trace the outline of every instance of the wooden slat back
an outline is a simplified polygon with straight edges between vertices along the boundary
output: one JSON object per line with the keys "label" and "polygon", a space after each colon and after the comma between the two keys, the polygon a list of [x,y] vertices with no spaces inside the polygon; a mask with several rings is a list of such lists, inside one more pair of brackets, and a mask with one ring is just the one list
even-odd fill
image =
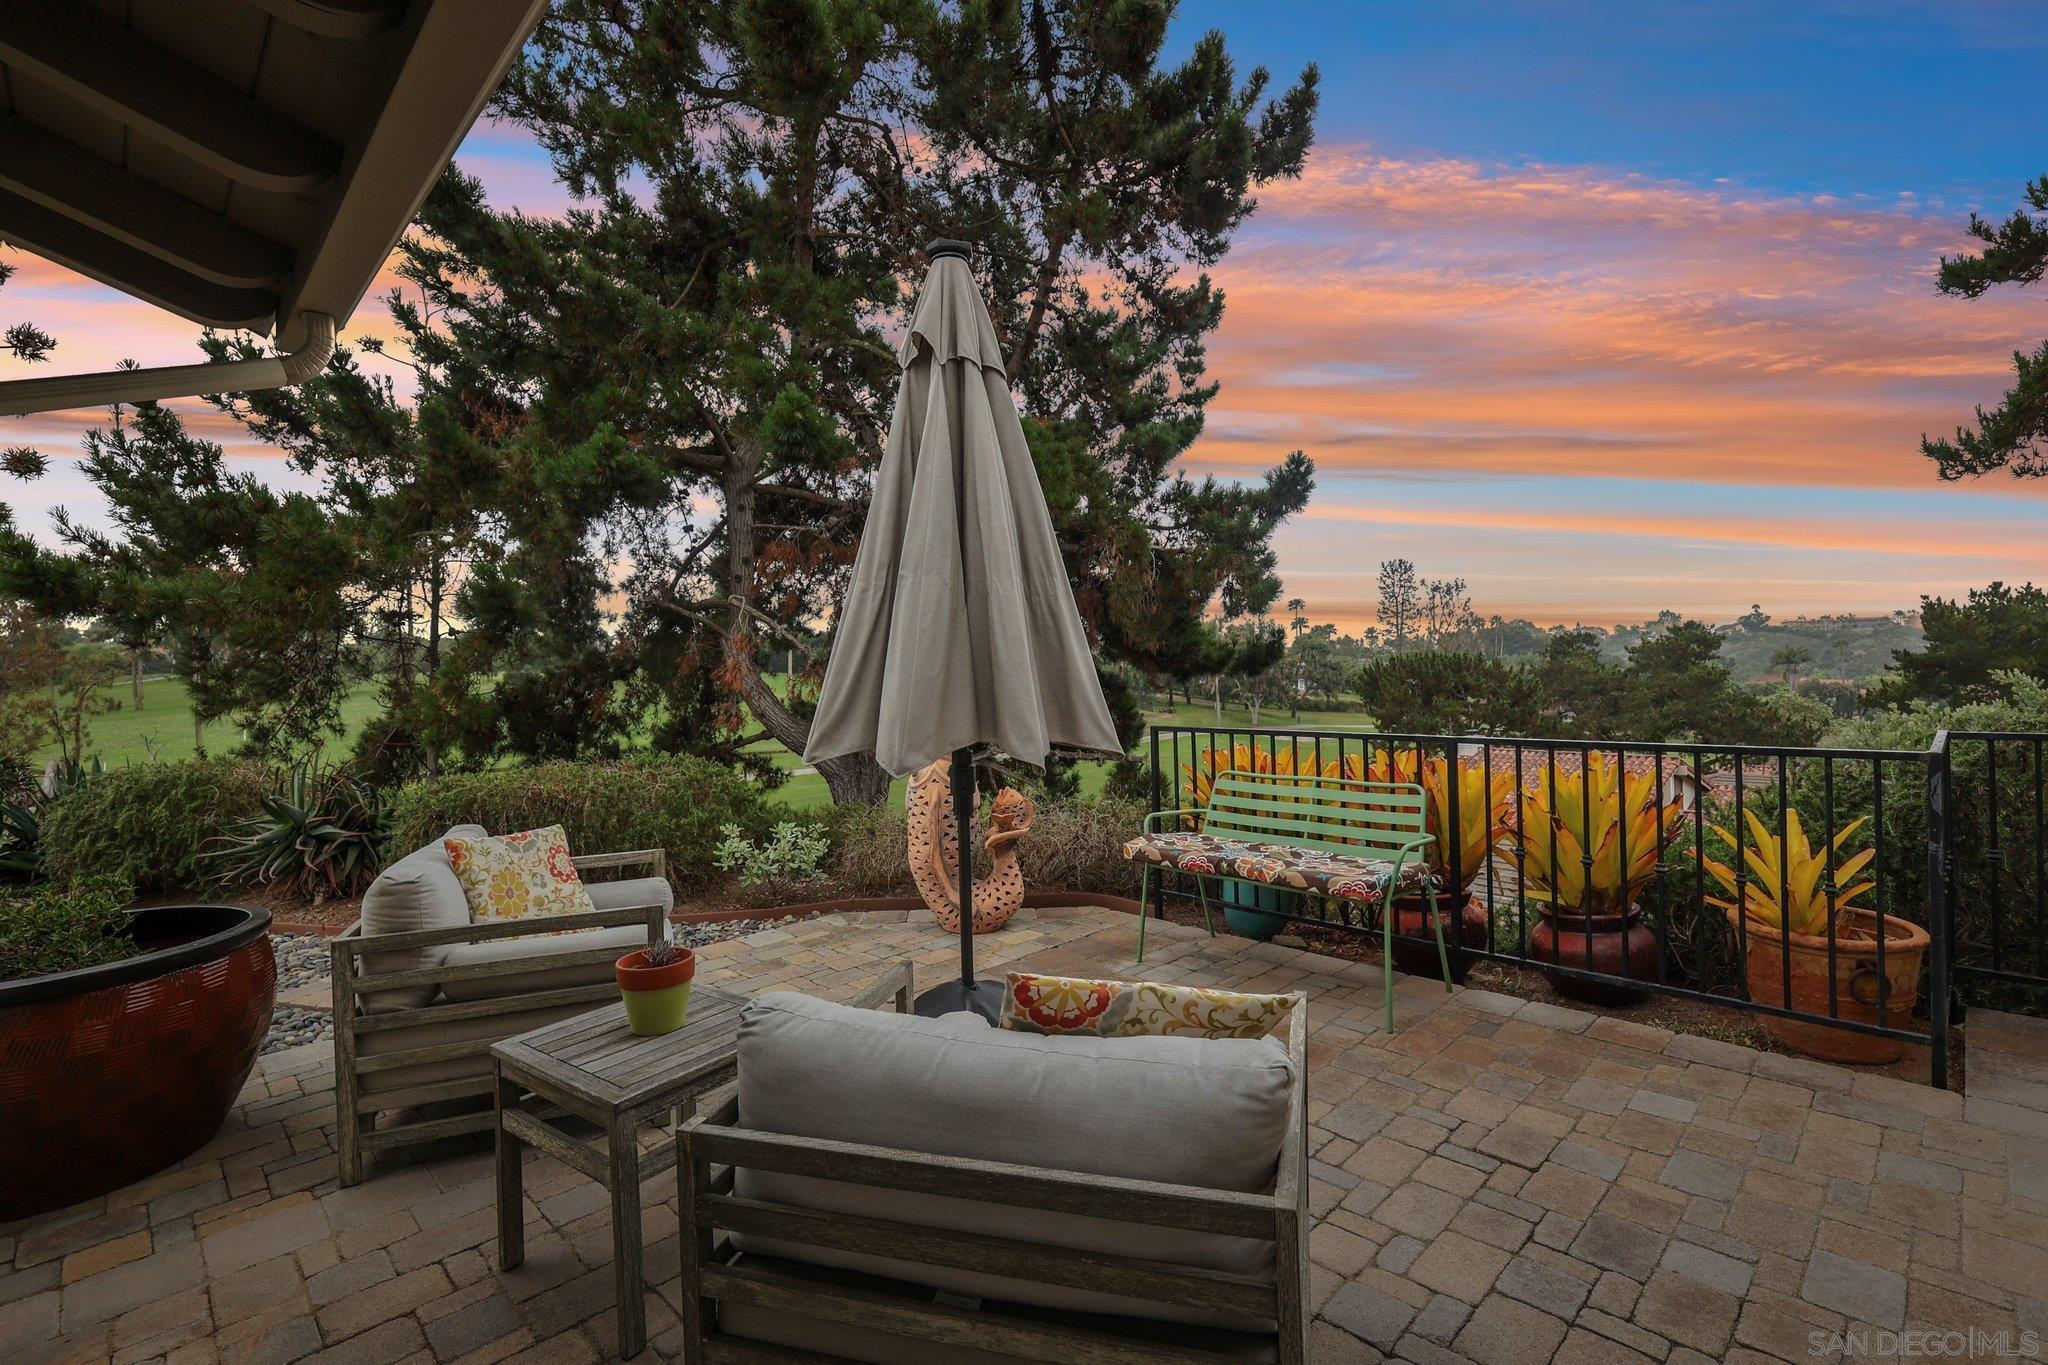
{"label": "wooden slat back", "polygon": [[1394,852],[1426,833],[1426,796],[1419,784],[1374,782],[1342,777],[1229,770],[1214,778],[1202,832],[1289,845],[1309,850],[1362,856]]}

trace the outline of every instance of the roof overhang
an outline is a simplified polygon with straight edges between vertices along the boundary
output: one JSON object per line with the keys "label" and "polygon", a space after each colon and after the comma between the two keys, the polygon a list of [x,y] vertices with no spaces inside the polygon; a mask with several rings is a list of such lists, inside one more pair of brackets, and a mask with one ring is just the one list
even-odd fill
{"label": "roof overhang", "polygon": [[198,323],[273,334],[281,350],[303,354],[347,320],[536,23],[546,0],[6,0],[0,0],[0,238]]}

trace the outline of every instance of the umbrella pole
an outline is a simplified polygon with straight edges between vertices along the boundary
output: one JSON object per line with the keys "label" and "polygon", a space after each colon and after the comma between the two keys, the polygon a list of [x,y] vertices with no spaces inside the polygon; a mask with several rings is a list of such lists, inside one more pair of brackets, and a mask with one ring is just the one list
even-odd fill
{"label": "umbrella pole", "polygon": [[978,796],[971,748],[964,747],[954,750],[951,761],[951,790],[958,841],[958,865],[956,882],[959,894],[960,986],[963,994],[971,995],[975,985],[973,913],[974,880],[973,825]]}
{"label": "umbrella pole", "polygon": [[1004,989],[1003,982],[975,980],[973,914],[974,868],[973,821],[977,803],[972,748],[964,747],[954,751],[951,762],[952,800],[959,849],[956,876],[959,900],[960,976],[919,995],[915,1003],[915,1013],[930,1017],[966,1011],[976,1013],[992,1023],[999,1017]]}

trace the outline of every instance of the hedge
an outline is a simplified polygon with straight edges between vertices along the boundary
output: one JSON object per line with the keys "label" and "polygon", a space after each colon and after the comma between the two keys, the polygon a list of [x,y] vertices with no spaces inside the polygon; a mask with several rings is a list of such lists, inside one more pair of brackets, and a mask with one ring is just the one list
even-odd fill
{"label": "hedge", "polygon": [[214,881],[202,851],[233,822],[255,811],[270,782],[264,766],[245,760],[217,758],[191,761],[143,763],[91,775],[48,805],[42,816],[42,863],[45,874],[62,883],[107,876],[132,886],[138,894],[198,891]]}
{"label": "hedge", "polygon": [[671,880],[682,886],[718,875],[711,861],[722,824],[736,824],[753,837],[769,824],[758,788],[726,768],[687,755],[602,762],[563,761],[434,777],[405,786],[392,803],[387,862],[428,843],[456,823],[475,823],[496,834],[561,824],[574,854],[661,848],[667,850]]}

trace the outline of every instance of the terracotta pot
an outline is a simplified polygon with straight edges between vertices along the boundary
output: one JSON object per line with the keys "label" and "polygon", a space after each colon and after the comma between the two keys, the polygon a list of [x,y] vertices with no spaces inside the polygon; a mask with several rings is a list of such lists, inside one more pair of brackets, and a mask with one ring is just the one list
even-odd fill
{"label": "terracotta pot", "polygon": [[657,1036],[679,1030],[685,1021],[696,965],[693,951],[683,947],[674,961],[659,965],[650,963],[644,948],[622,957],[615,962],[615,976],[627,1012],[629,1031],[637,1036]]}
{"label": "terracotta pot", "polygon": [[0,1160],[0,1222],[53,1209],[114,1190],[179,1161],[211,1139],[249,1075],[272,1019],[276,974],[265,911],[222,905],[157,906],[133,913],[132,934],[143,951],[135,957],[72,971],[0,983],[0,1133],[6,1134],[6,1156]]}
{"label": "terracotta pot", "polygon": [[[1397,897],[1394,903],[1393,956],[1396,969],[1412,975],[1439,976],[1441,971],[1430,907],[1427,896]],[[1446,922],[1445,942],[1478,949],[1487,945],[1489,933],[1489,918],[1484,905],[1475,897],[1470,897],[1461,908],[1455,929]],[[1436,916],[1446,914],[1449,896],[1439,896]]]}
{"label": "terracotta pot", "polygon": [[1658,977],[1658,944],[1655,932],[1641,922],[1640,906],[1632,904],[1625,912],[1582,914],[1537,903],[1538,919],[1528,933],[1528,958],[1534,966],[1548,963],[1616,978],[1614,982],[1596,982],[1551,971],[1545,974],[1559,994],[1591,1003],[1618,1004],[1641,1000],[1646,993],[1625,983],[1630,980],[1655,981]]}
{"label": "terracotta pot", "polygon": [[[1737,912],[1726,911],[1736,932],[1746,935],[1747,994],[1753,1002],[1829,1017],[1832,979],[1835,1018],[1877,1025],[1879,999],[1883,998],[1886,1027],[1909,1025],[1916,1002],[1922,961],[1931,939],[1922,927],[1897,917],[1884,916],[1884,969],[1880,976],[1877,964],[1879,915],[1867,909],[1847,908],[1837,911],[1834,972],[1830,977],[1827,937],[1790,934],[1790,995],[1786,993],[1785,934],[1751,919],[1746,926],[1737,924]],[[1758,1019],[1769,1035],[1806,1055],[1835,1062],[1879,1064],[1897,1061],[1905,1052],[1902,1041],[1762,1014]]]}

